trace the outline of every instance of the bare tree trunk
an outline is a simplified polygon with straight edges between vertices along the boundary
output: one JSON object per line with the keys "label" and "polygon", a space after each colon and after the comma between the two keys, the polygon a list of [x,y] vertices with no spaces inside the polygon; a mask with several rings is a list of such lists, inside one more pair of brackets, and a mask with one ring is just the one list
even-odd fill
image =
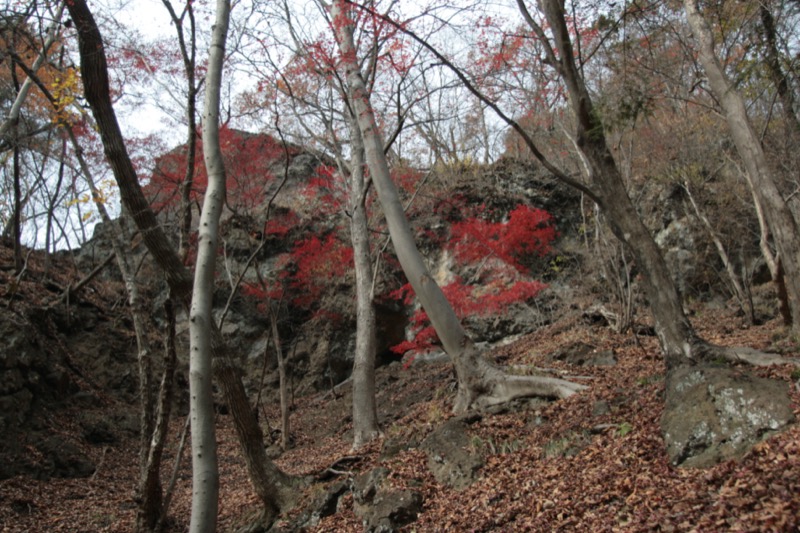
{"label": "bare tree trunk", "polygon": [[275,350],[279,375],[279,389],[280,401],[281,423],[281,448],[285,451],[289,449],[290,445],[290,420],[288,390],[288,384],[285,359],[281,344],[281,339],[278,328],[277,314],[275,310],[270,307],[270,319],[272,334],[272,340]]}
{"label": "bare tree trunk", "polygon": [[61,158],[59,162],[59,167],[55,190],[50,196],[47,208],[47,213],[45,239],[45,255],[44,276],[48,277],[51,264],[51,255],[55,250],[55,245],[51,251],[53,233],[53,221],[55,214],[55,210],[60,194],[65,172],[66,162],[66,148],[67,146],[66,139],[63,139],[62,144]]}
{"label": "bare tree trunk", "polygon": [[218,0],[216,6],[216,19],[212,29],[207,75],[203,128],[203,148],[208,181],[199,223],[198,248],[190,317],[190,396],[192,439],[193,490],[190,533],[213,533],[216,528],[219,481],[214,423],[211,329],[214,322],[213,311],[214,276],[217,254],[218,229],[226,192],[225,170],[219,138],[219,115],[222,74],[230,13],[230,0]]}
{"label": "bare tree trunk", "polygon": [[136,527],[137,531],[142,532],[157,531],[159,521],[167,512],[168,501],[163,495],[160,472],[164,446],[165,446],[174,394],[174,377],[177,360],[175,341],[175,314],[171,299],[165,300],[164,309],[168,322],[166,334],[166,344],[164,358],[164,367],[159,390],[158,400],[154,415],[154,420],[152,432],[149,436],[142,468],[139,490],[140,501]]}
{"label": "bare tree trunk", "polygon": [[575,62],[575,55],[566,21],[563,3],[557,0],[541,0],[540,5],[553,37],[554,50],[542,29],[532,18],[522,0],[517,0],[520,11],[544,47],[547,58],[557,71],[566,86],[576,123],[575,143],[583,159],[591,186],[592,197],[606,215],[613,232],[630,249],[645,280],[645,289],[654,318],[656,331],[668,365],[676,365],[687,359],[696,359],[708,349],[708,345],[698,337],[685,315],[680,297],[658,247],[639,217],[624,185],[624,180],[607,144],[602,124],[594,107],[584,80]]}
{"label": "bare tree trunk", "polygon": [[334,0],[331,9],[333,27],[345,69],[348,88],[363,140],[367,164],[387,221],[388,228],[399,262],[455,367],[459,386],[454,408],[454,412],[463,412],[469,408],[507,402],[517,397],[540,395],[554,397],[567,397],[585,387],[558,379],[508,376],[482,357],[463,328],[452,307],[430,274],[416,245],[395,186],[392,181],[384,151],[384,146],[369,99],[369,94],[358,66],[356,51],[353,40],[353,23],[345,0]]}
{"label": "bare tree trunk", "polygon": [[[22,271],[23,265],[21,238],[22,211],[23,205],[21,185],[20,162],[19,129],[19,121],[18,118],[10,124],[12,152],[12,186],[13,190],[12,209],[12,235],[14,266],[14,272],[16,276]],[[16,63],[12,60],[10,71],[13,87],[20,94],[22,94],[17,74]],[[8,44],[13,47],[13,42]]]}
{"label": "bare tree trunk", "polygon": [[[103,142],[106,158],[110,164],[120,190],[121,199],[139,230],[152,257],[163,272],[174,296],[188,309],[192,291],[192,280],[175,250],[159,225],[142,192],[136,173],[126,149],[110,98],[107,66],[101,34],[85,0],[73,0],[67,4],[72,19],[78,31],[81,71],[85,95],[96,121]],[[250,478],[267,511],[266,522],[289,501],[293,490],[294,481],[283,473],[266,457],[263,434],[245,393],[240,373],[216,326],[211,324],[212,343],[215,375],[228,403],[247,466]]]}
{"label": "bare tree trunk", "polygon": [[107,229],[117,263],[125,285],[132,316],[137,344],[137,358],[139,370],[140,422],[140,477],[137,498],[139,502],[136,529],[141,532],[152,531],[160,514],[161,502],[161,493],[159,472],[160,466],[160,453],[158,464],[148,467],[154,441],[154,428],[156,424],[155,405],[153,396],[151,351],[146,332],[146,318],[143,304],[141,299],[134,266],[126,243],[130,241],[120,220],[115,221],[111,219],[102,200],[91,171],[84,157],[76,137],[69,125],[65,125],[64,129],[68,135],[102,221]]}
{"label": "bare tree trunk", "polygon": [[698,9],[697,0],[683,0],[689,26],[698,44],[698,54],[712,91],[716,95],[725,114],[735,145],[747,172],[753,182],[753,190],[758,197],[771,230],[783,269],[791,315],[791,326],[794,333],[800,333],[800,228],[779,190],[769,168],[759,139],[751,124],[742,98],[725,74],[715,53],[712,32]]}
{"label": "bare tree trunk", "polygon": [[356,342],[353,371],[353,420],[354,432],[353,449],[357,449],[379,435],[375,390],[376,320],[373,302],[372,269],[366,208],[367,186],[364,175],[364,145],[355,118],[348,113],[351,145],[350,178],[350,205],[351,213],[350,224],[351,240],[353,247],[356,284]]}
{"label": "bare tree trunk", "polygon": [[774,85],[781,104],[785,125],[785,129],[790,139],[797,139],[800,134],[800,123],[794,109],[795,104],[793,91],[791,89],[786,75],[781,67],[777,43],[777,38],[774,18],[766,2],[758,2],[764,48],[765,62],[770,78]]}
{"label": "bare tree trunk", "polygon": [[714,244],[725,269],[729,281],[731,286],[731,291],[738,302],[741,309],[746,315],[750,324],[755,323],[755,318],[754,311],[751,300],[747,297],[743,286],[729,258],[727,251],[717,233],[708,219],[701,211],[690,189],[688,180],[685,180],[683,186],[696,214],[706,229],[706,231]]}
{"label": "bare tree trunk", "polygon": [[[169,0],[162,0],[175,26],[187,81],[187,106],[186,115],[188,124],[187,133],[187,153],[185,174],[181,187],[180,224],[180,233],[178,254],[184,262],[188,255],[192,216],[192,208],[191,195],[194,179],[194,169],[196,158],[197,127],[196,120],[196,103],[199,87],[196,82],[195,72],[196,64],[196,38],[194,10],[191,0],[187,0],[184,11],[178,16]],[[189,43],[184,35],[184,16],[188,16],[189,24]]]}
{"label": "bare tree trunk", "polygon": [[[16,124],[12,129],[14,133],[12,165],[13,179],[13,228],[12,235],[13,239],[14,273],[19,274],[23,267],[22,246],[21,242],[22,224],[22,207],[23,209],[21,186],[20,163],[20,150],[16,133],[17,129]],[[12,66],[12,73],[16,70]]]}

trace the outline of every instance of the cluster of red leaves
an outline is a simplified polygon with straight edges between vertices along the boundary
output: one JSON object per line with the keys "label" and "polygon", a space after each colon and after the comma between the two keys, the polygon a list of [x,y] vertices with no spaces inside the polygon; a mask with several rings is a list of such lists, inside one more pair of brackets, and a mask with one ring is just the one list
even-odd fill
{"label": "cluster of red leaves", "polygon": [[296,242],[291,252],[276,264],[277,278],[271,281],[263,281],[259,283],[243,283],[242,293],[245,297],[253,299],[261,312],[266,312],[267,301],[289,301],[292,305],[301,310],[314,312],[319,316],[339,316],[329,310],[318,308],[323,296],[337,289],[341,281],[353,268],[353,249],[347,244],[342,242],[335,233],[330,233],[321,239],[315,235],[301,241]]}
{"label": "cluster of red leaves", "polygon": [[[265,235],[278,238],[292,246],[289,251],[281,255],[274,267],[274,277],[243,285],[243,295],[255,301],[257,308],[265,313],[267,300],[289,302],[296,310],[332,320],[341,320],[341,314],[336,310],[324,309],[324,297],[341,289],[342,283],[353,269],[353,251],[347,233],[341,225],[330,227],[330,220],[344,205],[347,195],[344,184],[335,167],[320,164],[312,176],[299,187],[297,197],[303,200],[298,208],[301,212],[288,208],[276,210],[265,225]],[[310,213],[311,223],[307,219],[302,228],[309,228],[319,220],[327,233],[316,235],[292,242],[292,235],[301,234],[300,227],[304,212]]]}
{"label": "cluster of red leaves", "polygon": [[[467,285],[458,277],[454,282],[442,287],[443,293],[453,307],[459,318],[472,317],[485,317],[500,313],[513,303],[524,302],[533,298],[546,286],[539,281],[519,280],[509,284],[499,282],[480,285]],[[402,354],[408,351],[420,352],[433,348],[438,339],[433,326],[429,325],[429,317],[421,307],[412,316],[410,320],[411,329],[417,331],[413,341],[404,341],[390,348],[394,353]],[[406,306],[413,302],[414,294],[413,289],[409,282],[391,295],[403,300]]]}
{"label": "cluster of red leaves", "polygon": [[[296,153],[296,148],[288,147],[267,135],[252,135],[224,127],[220,131],[220,142],[226,169],[227,205],[237,212],[247,215],[255,208],[264,204],[267,191],[273,183],[274,177],[268,169],[283,158],[288,150],[290,155]],[[173,211],[179,208],[181,187],[186,176],[187,158],[186,148],[182,147],[167,154],[157,161],[155,170],[144,190],[152,202],[153,208],[159,211]],[[203,155],[202,140],[198,138],[196,142],[196,156],[194,164],[194,177],[190,197],[193,202],[201,202],[208,182]]]}
{"label": "cluster of red leaves", "polygon": [[398,188],[407,194],[413,194],[417,189],[424,175],[420,170],[409,167],[397,167],[392,169],[391,174],[392,179]]}
{"label": "cluster of red leaves", "polygon": [[452,224],[450,244],[459,260],[465,263],[476,263],[493,256],[524,273],[527,269],[523,264],[524,258],[532,256],[543,256],[550,252],[550,247],[557,234],[550,215],[543,210],[524,205],[520,205],[509,213],[509,220],[501,222],[491,222],[478,216]]}
{"label": "cluster of red leaves", "polygon": [[290,287],[296,291],[293,303],[302,308],[310,308],[314,303],[318,302],[323,293],[336,285],[335,281],[342,278],[353,269],[353,249],[339,240],[335,234],[331,233],[321,239],[314,235],[296,244],[292,253],[292,257],[296,265],[296,272],[291,276]]}
{"label": "cluster of red leaves", "polygon": [[[506,221],[494,222],[486,219],[490,214],[483,206],[476,211],[480,214],[454,223],[450,228],[450,236],[444,245],[463,266],[480,264],[483,271],[478,284],[469,284],[459,277],[441,289],[453,308],[459,318],[474,317],[485,317],[504,312],[510,304],[530,301],[545,287],[541,282],[520,278],[529,271],[525,261],[532,257],[540,257],[550,252],[552,243],[557,234],[550,215],[545,211],[521,204],[511,211]],[[420,352],[429,350],[436,344],[437,336],[426,312],[420,308],[410,318],[411,329],[415,332],[413,340],[407,340],[392,347],[393,353]],[[412,286],[408,283],[389,295],[390,299],[400,300],[406,305],[413,304],[414,296]]]}
{"label": "cluster of red leaves", "polygon": [[344,181],[338,173],[336,168],[328,165],[320,165],[301,189],[300,194],[306,203],[313,207],[316,216],[330,215],[342,209],[346,204],[348,194]]}

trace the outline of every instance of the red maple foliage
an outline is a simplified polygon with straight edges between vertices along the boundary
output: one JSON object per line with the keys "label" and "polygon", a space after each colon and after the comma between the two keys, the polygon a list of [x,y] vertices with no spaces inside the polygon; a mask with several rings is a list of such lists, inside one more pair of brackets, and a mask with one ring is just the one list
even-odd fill
{"label": "red maple foliage", "polygon": [[465,263],[482,262],[485,258],[493,256],[512,266],[520,272],[525,273],[528,269],[525,265],[525,259],[530,256],[543,256],[550,252],[550,247],[557,234],[552,222],[552,217],[545,211],[524,205],[520,205],[509,213],[508,221],[492,222],[478,216],[455,223],[451,229],[451,245],[458,259]]}
{"label": "red maple foliage", "polygon": [[342,279],[353,267],[353,251],[351,247],[338,239],[334,232],[321,239],[316,236],[312,236],[302,241],[296,243],[291,255],[297,270],[292,274],[289,286],[296,292],[291,303],[302,308],[309,308],[322,297],[324,293],[337,285],[337,281]]}
{"label": "red maple foliage", "polygon": [[[285,147],[282,143],[267,135],[255,135],[224,127],[220,131],[220,141],[226,169],[227,193],[226,205],[235,212],[247,215],[255,208],[265,203],[268,189],[273,184],[275,177],[269,169],[284,157],[288,151],[290,156],[297,153],[296,147]],[[169,213],[178,209],[180,204],[180,190],[186,174],[186,146],[181,146],[157,160],[156,168],[144,189],[156,210]],[[190,197],[193,202],[200,202],[207,186],[207,176],[203,157],[202,140],[197,138],[197,155],[195,160],[193,184]]]}
{"label": "red maple foliage", "polygon": [[[478,265],[478,273],[471,284],[459,277],[441,288],[460,319],[472,316],[485,317],[501,313],[510,305],[532,299],[545,287],[543,283],[526,278],[530,257],[540,257],[550,252],[552,243],[557,234],[550,215],[545,211],[521,204],[510,212],[507,220],[495,222],[477,215],[452,224],[446,247],[462,265]],[[416,331],[414,339],[405,341],[391,348],[394,353],[417,352],[429,350],[436,344],[437,336],[423,308],[419,308],[412,316],[410,320],[412,330]],[[412,286],[408,283],[390,294],[390,298],[403,301],[406,306],[413,303],[414,295]],[[478,212],[484,216],[488,215],[487,210],[479,207]]]}

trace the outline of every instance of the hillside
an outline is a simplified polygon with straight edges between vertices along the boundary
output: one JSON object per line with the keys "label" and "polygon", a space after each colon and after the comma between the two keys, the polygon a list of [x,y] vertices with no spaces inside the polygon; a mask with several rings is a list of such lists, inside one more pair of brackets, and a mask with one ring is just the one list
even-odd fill
{"label": "hillside", "polygon": [[[353,486],[360,503],[371,503],[370,480],[386,477],[381,489],[396,498],[407,494],[419,518],[402,531],[795,531],[800,513],[800,430],[795,426],[762,442],[740,460],[728,460],[708,469],[675,468],[668,463],[660,428],[665,372],[654,338],[641,334],[618,335],[603,325],[594,324],[577,307],[553,323],[492,348],[489,357],[522,373],[537,371],[589,384],[589,391],[558,402],[525,401],[456,419],[449,415],[455,381],[447,362],[394,363],[378,368],[379,411],[384,437],[356,455],[349,451],[350,402],[348,386],[296,397],[292,411],[293,447],[276,461],[282,469],[311,481],[296,512],[277,525],[274,531],[362,531],[361,519],[354,514]],[[134,366],[113,352],[132,342],[124,313],[119,308],[122,286],[110,280],[94,280],[67,302],[48,307],[70,280],[72,264],[60,256],[51,272],[52,283],[16,282],[3,270],[3,322],[17,331],[37,332],[29,344],[43,349],[48,362],[30,363],[22,379],[31,384],[37,363],[53,369],[41,382],[41,392],[24,405],[3,406],[5,446],[20,438],[15,462],[25,458],[40,480],[25,475],[22,467],[0,482],[0,521],[3,532],[72,531],[131,531],[134,518],[133,488],[138,474],[134,382],[122,369]],[[258,509],[246,476],[228,414],[218,413],[222,481],[220,531],[234,531],[251,521]],[[777,318],[751,328],[730,309],[698,304],[693,307],[693,322],[704,336],[723,345],[743,345],[797,355],[797,346],[783,342]],[[184,458],[179,476],[168,531],[184,531],[188,520],[190,471]],[[784,381],[790,390],[795,417],[800,413],[800,390],[789,367],[754,372]],[[461,467],[435,475],[429,467],[431,449],[436,454],[455,453]],[[173,422],[163,474],[168,478],[185,411]],[[43,258],[34,253],[29,256],[27,279],[40,279]],[[265,414],[273,428],[279,415],[276,402],[265,402]],[[434,446],[444,430],[447,440],[463,444],[443,451]],[[116,370],[95,366],[99,360],[116,362]],[[304,505],[316,501],[317,517]],[[4,365],[9,366],[9,350],[4,350]],[[16,356],[25,354],[18,340]],[[2,246],[4,262],[11,252]],[[13,422],[14,413],[25,423]]]}

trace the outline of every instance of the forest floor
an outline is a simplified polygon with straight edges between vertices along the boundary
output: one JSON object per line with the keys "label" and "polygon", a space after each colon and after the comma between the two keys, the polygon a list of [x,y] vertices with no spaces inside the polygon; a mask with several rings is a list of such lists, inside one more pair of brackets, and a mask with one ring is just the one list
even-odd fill
{"label": "forest floor", "polygon": [[[590,385],[588,390],[567,399],[516,411],[485,415],[470,426],[470,445],[485,455],[485,463],[475,483],[460,492],[439,484],[427,468],[425,453],[413,447],[392,455],[380,452],[385,441],[415,443],[450,417],[454,381],[449,364],[419,363],[405,368],[397,363],[378,369],[378,402],[384,437],[358,453],[350,452],[351,424],[349,391],[296,398],[291,416],[293,447],[276,461],[283,470],[296,475],[316,476],[335,463],[338,481],[380,465],[390,469],[389,483],[399,488],[410,487],[423,494],[423,513],[402,531],[710,531],[796,531],[800,522],[800,429],[795,423],[789,430],[765,440],[739,461],[728,461],[706,470],[673,468],[668,462],[660,429],[665,369],[654,337],[613,334],[612,330],[587,324],[576,315],[491,350],[489,357],[520,372],[534,367]],[[134,488],[137,480],[137,440],[130,436],[113,445],[89,447],[86,451],[99,467],[91,478],[36,480],[20,476],[0,481],[0,532],[131,532],[135,516]],[[219,531],[232,531],[254,519],[259,507],[250,486],[229,416],[218,415],[220,490]],[[744,345],[798,356],[797,347],[785,346],[777,320],[749,328],[729,310],[697,308],[691,320],[705,339],[724,345]],[[573,366],[548,357],[564,346],[581,341],[600,351],[612,350],[618,362],[613,366]],[[187,530],[191,482],[187,452],[183,461],[170,514],[169,532]],[[352,496],[346,496],[338,511],[307,531],[363,531],[360,520],[353,513]],[[788,367],[742,370],[787,381],[796,415],[800,415],[800,393]],[[163,476],[168,479],[184,417],[174,419]],[[277,404],[266,408],[267,418],[274,427],[279,419]],[[323,490],[316,484],[305,491],[309,499]],[[73,431],[66,413],[63,432]]]}

